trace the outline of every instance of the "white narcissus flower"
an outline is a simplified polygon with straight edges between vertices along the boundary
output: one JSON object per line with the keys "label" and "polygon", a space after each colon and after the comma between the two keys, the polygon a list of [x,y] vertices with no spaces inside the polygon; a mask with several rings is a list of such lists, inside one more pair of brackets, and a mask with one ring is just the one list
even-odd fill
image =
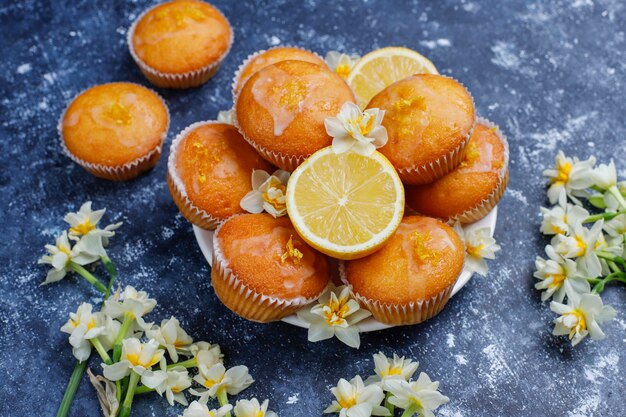
{"label": "white narcissus flower", "polygon": [[211,344],[207,342],[201,341],[202,342],[197,342],[189,346],[187,349],[190,355],[194,356],[196,360],[196,366],[199,367],[202,363],[207,369],[218,363],[223,363],[221,349],[219,345],[215,344]]}
{"label": "white narcissus flower", "polygon": [[81,206],[78,212],[71,212],[65,215],[64,220],[70,225],[69,234],[70,238],[77,240],[82,237],[84,241],[85,250],[93,255],[106,256],[106,252],[104,248],[108,245],[108,239],[116,234],[114,230],[118,229],[122,224],[122,222],[108,225],[103,229],[96,227],[107,209],[92,211],[91,207],[92,203],[88,201]]}
{"label": "white narcissus flower", "polygon": [[253,170],[252,175],[252,190],[245,195],[240,202],[241,208],[251,213],[259,213],[266,211],[274,217],[280,217],[287,213],[285,196],[286,186],[290,176],[289,172],[282,170],[277,170],[271,175],[263,170]]}
{"label": "white narcissus flower", "polygon": [[604,306],[600,296],[594,293],[578,294],[574,292],[567,293],[567,304],[563,304],[553,301],[550,307],[552,311],[560,315],[555,321],[554,335],[568,335],[573,347],[581,341],[589,334],[593,340],[600,340],[606,337],[599,325],[613,319],[616,315],[616,311],[611,306]]}
{"label": "white narcissus flower", "polygon": [[570,236],[556,235],[554,241],[556,252],[566,258],[575,258],[580,272],[587,277],[594,277],[599,276],[602,272],[602,266],[598,257],[595,251],[606,247],[606,242],[602,234],[603,220],[599,220],[589,229],[585,228],[580,223],[575,226]]}
{"label": "white narcissus flower", "polygon": [[596,186],[604,190],[607,190],[612,187],[617,185],[617,174],[615,165],[612,159],[609,164],[600,164],[592,171],[593,183],[592,185]]}
{"label": "white narcissus flower", "polygon": [[73,353],[77,360],[83,362],[89,358],[91,351],[91,344],[89,340],[98,337],[105,329],[97,323],[96,317],[92,312],[92,305],[88,303],[82,303],[78,308],[76,313],[70,313],[70,319],[60,329],[62,332],[70,334],[69,341],[72,346]]}
{"label": "white narcissus flower", "polygon": [[419,363],[411,360],[404,357],[400,357],[394,353],[393,358],[386,357],[382,352],[373,355],[375,366],[375,375],[370,377],[366,380],[366,384],[379,384],[382,388],[387,380],[394,379],[398,379],[409,380],[417,370]]}
{"label": "white narcissus flower", "polygon": [[550,209],[540,207],[543,218],[540,230],[544,235],[566,234],[570,233],[574,228],[575,225],[581,223],[591,215],[587,210],[580,206],[567,203],[565,194],[561,194],[559,198],[559,204]]}
{"label": "white narcissus flower", "polygon": [[102,311],[106,314],[114,318],[118,318],[122,317],[126,314],[130,315],[143,325],[142,317],[153,310],[157,303],[155,299],[151,299],[147,293],[143,291],[137,291],[133,286],[127,285],[120,297],[121,301],[117,301],[110,299],[105,301]]}
{"label": "white narcissus flower", "polygon": [[145,343],[141,343],[139,339],[133,337],[122,341],[122,350],[119,362],[114,363],[111,365],[102,364],[104,376],[111,381],[117,381],[129,375],[132,371],[141,376],[141,381],[143,385],[153,389],[162,384],[167,376],[160,372],[155,372],[151,370],[152,366],[160,362],[163,357],[164,350],[159,348],[158,342],[154,340],[150,340]]}
{"label": "white narcissus flower", "polygon": [[218,363],[208,368],[199,365],[198,369],[199,373],[193,379],[208,390],[199,391],[195,390],[189,390],[192,394],[200,396],[201,400],[205,400],[209,397],[213,398],[217,397],[220,391],[223,391],[230,395],[235,395],[246,389],[254,382],[253,378],[249,375],[247,367],[242,365],[233,367],[227,370],[222,363]]}
{"label": "white narcissus flower", "polygon": [[269,402],[269,400],[265,399],[261,405],[255,397],[250,400],[238,400],[233,410],[235,417],[278,417],[276,413],[272,411],[267,410]]}
{"label": "white narcissus flower", "polygon": [[351,380],[340,379],[336,387],[331,388],[331,393],[337,398],[324,411],[324,413],[339,413],[339,417],[356,417],[387,416],[391,415],[388,409],[380,405],[383,400],[385,395],[381,387],[377,385],[373,385],[365,386],[361,377],[357,375]]}
{"label": "white narcissus flower", "polygon": [[233,111],[232,109],[230,110],[225,110],[219,111],[217,118],[217,121],[222,123],[229,124],[233,125]]}
{"label": "white narcissus flower", "polygon": [[71,271],[71,262],[81,265],[86,265],[94,262],[98,260],[99,256],[88,253],[84,250],[84,245],[82,241],[78,242],[72,247],[68,238],[67,232],[64,232],[57,237],[55,245],[44,245],[49,254],[41,257],[38,261],[39,264],[48,264],[53,267],[48,271],[46,279],[41,285],[47,284],[59,281],[65,277],[67,272]]}
{"label": "white narcissus flower", "polygon": [[351,347],[359,349],[360,341],[359,331],[356,324],[371,315],[369,311],[360,308],[358,302],[351,298],[348,286],[341,286],[336,288],[331,287],[318,299],[318,303],[313,306],[310,310],[307,308],[300,310],[297,314],[300,319],[310,324],[308,331],[308,341],[315,342],[328,339],[335,336],[344,343]]}
{"label": "white narcissus flower", "polygon": [[591,289],[586,277],[580,274],[576,263],[570,259],[564,258],[557,253],[551,245],[546,245],[546,252],[549,259],[544,259],[538,256],[535,261],[536,271],[533,276],[541,281],[535,284],[535,288],[543,291],[541,297],[542,301],[545,301],[552,297],[554,301],[562,302],[567,292],[574,291],[578,293],[582,293],[589,292]]}
{"label": "white narcissus flower", "polygon": [[626,181],[622,181],[617,183],[615,187],[607,191],[603,195],[603,199],[606,206],[609,209],[617,211],[626,209],[626,203],[624,200],[626,197]]}
{"label": "white narcissus flower", "polygon": [[464,242],[466,254],[465,261],[465,268],[482,276],[486,276],[488,272],[488,267],[485,259],[495,259],[495,252],[499,251],[501,248],[490,234],[490,230],[488,227],[476,228],[472,228],[465,231],[457,221],[454,228],[457,233]]}
{"label": "white narcissus flower", "polygon": [[587,160],[581,161],[577,158],[573,159],[565,156],[560,150],[555,158],[555,168],[544,170],[542,175],[547,176],[551,184],[547,192],[549,200],[552,204],[556,204],[561,194],[566,193],[575,203],[580,204],[580,201],[574,197],[586,195],[585,190],[593,185],[593,178],[592,171],[595,164],[595,158],[591,157]]}
{"label": "white narcissus flower", "polygon": [[187,405],[188,403],[183,391],[191,386],[192,380],[186,368],[182,366],[178,366],[168,369],[165,359],[163,357],[160,362],[160,370],[154,372],[157,377],[163,378],[163,382],[154,388],[161,397],[165,392],[168,403],[173,406],[175,401],[183,405]]}
{"label": "white narcissus flower", "polygon": [[198,401],[193,401],[180,417],[223,417],[227,415],[232,409],[232,405],[228,404],[223,406],[218,409],[209,409],[206,404]]}
{"label": "white narcissus flower", "polygon": [[146,329],[146,336],[159,342],[162,347],[166,348],[170,357],[174,362],[178,362],[178,356],[177,349],[185,347],[191,344],[193,340],[180,326],[179,320],[172,316],[169,320],[164,320],[161,322],[161,326],[156,326]]}
{"label": "white narcissus flower", "polygon": [[350,151],[363,155],[370,155],[378,148],[382,147],[387,143],[388,137],[386,129],[382,124],[385,112],[382,110],[373,108],[362,111],[355,103],[347,102],[342,105],[339,114],[335,117],[327,117],[324,122],[327,134],[333,138],[332,145],[333,151],[338,154]]}
{"label": "white narcissus flower", "polygon": [[438,391],[439,381],[431,381],[429,376],[422,372],[416,381],[390,380],[386,383],[386,388],[392,395],[388,401],[392,404],[405,410],[412,410],[413,414],[426,417],[435,417],[432,411],[440,406],[449,402],[449,398],[443,395]]}
{"label": "white narcissus flower", "polygon": [[329,51],[326,55],[325,60],[326,64],[335,72],[340,76],[345,79],[349,76],[352,69],[356,63],[360,58],[360,56],[355,54],[350,54],[350,55],[338,52],[339,51]]}
{"label": "white narcissus flower", "polygon": [[[97,325],[103,327],[103,331],[98,337],[99,340],[104,348],[105,351],[108,351],[112,349],[115,343],[115,340],[120,330],[121,326],[120,322],[105,314],[101,312],[98,312],[93,315],[96,317],[96,321]],[[129,329],[129,333],[132,333],[132,329]]]}
{"label": "white narcissus flower", "polygon": [[612,219],[604,222],[604,229],[607,233],[609,235],[613,237],[621,237],[626,234],[626,214],[620,214]]}

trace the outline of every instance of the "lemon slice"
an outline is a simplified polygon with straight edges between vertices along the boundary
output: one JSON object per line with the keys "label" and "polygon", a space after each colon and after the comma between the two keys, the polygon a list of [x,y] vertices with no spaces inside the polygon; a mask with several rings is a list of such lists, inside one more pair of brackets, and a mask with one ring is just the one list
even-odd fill
{"label": "lemon slice", "polygon": [[296,230],[303,239],[314,248],[330,256],[341,259],[355,259],[368,255],[381,247],[397,228],[402,218],[404,210],[404,188],[393,166],[381,153],[375,152],[371,155],[365,156],[350,152],[335,154],[330,146],[316,152],[303,162],[292,174],[288,182],[286,194],[287,211]]}
{"label": "lemon slice", "polygon": [[393,83],[414,74],[420,73],[439,74],[432,62],[417,52],[403,47],[387,47],[368,53],[359,60],[351,71],[347,81],[357,97],[358,104],[363,109],[375,95]]}

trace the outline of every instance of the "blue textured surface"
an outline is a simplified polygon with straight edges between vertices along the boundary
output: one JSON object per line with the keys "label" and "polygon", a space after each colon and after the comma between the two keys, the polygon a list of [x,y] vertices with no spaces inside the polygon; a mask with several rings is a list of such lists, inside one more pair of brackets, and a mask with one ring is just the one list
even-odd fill
{"label": "blue textured surface", "polygon": [[[599,344],[587,341],[574,349],[550,334],[553,315],[532,288],[533,261],[545,243],[538,231],[540,206],[545,203],[540,171],[550,165],[558,147],[583,158],[592,153],[605,162],[612,156],[624,157],[626,104],[626,10],[621,0],[443,2],[268,2],[215,1],[234,26],[236,43],[217,76],[201,88],[185,91],[160,91],[171,109],[172,121],[162,160],[152,172],[134,181],[117,184],[96,179],[63,156],[57,142],[56,124],[63,107],[79,91],[95,84],[123,79],[146,84],[127,51],[124,34],[134,18],[148,6],[149,2],[38,2],[30,0],[0,4],[0,89],[1,219],[4,231],[0,245],[0,416],[53,416],[74,363],[66,336],[58,330],[81,301],[99,302],[97,295],[74,277],[48,287],[38,287],[46,272],[34,262],[63,226],[62,215],[87,199],[109,210],[106,221],[125,221],[109,252],[118,265],[122,282],[148,291],[161,303],[151,316],[155,321],[175,314],[194,337],[222,344],[228,365],[246,364],[257,382],[241,396],[268,397],[281,416],[317,416],[332,399],[327,389],[341,377],[372,373],[371,354],[381,350],[415,357],[452,401],[437,412],[447,417],[517,415],[606,416],[626,414],[624,391],[626,327],[623,308],[626,294],[623,289],[608,288],[604,299],[619,309],[618,319],[606,325],[607,339]],[[178,213],[165,184],[167,150],[173,136],[191,122],[213,118],[230,104],[230,80],[237,66],[251,52],[277,44],[296,44],[323,54],[330,49],[361,53],[386,45],[405,45],[424,52],[442,72],[459,78],[473,94],[479,113],[500,124],[511,142],[511,182],[502,202],[496,237],[503,247],[487,278],[474,277],[438,317],[422,325],[363,335],[361,351],[352,350],[336,341],[308,344],[305,331],[282,323],[260,325],[237,318],[218,302],[209,284],[209,270],[197,246],[190,226]],[[177,416],[183,409],[169,407],[165,400],[151,395],[136,400],[134,416]],[[83,379],[71,416],[98,416],[100,412],[92,387]],[[626,160],[617,161],[622,179],[626,174]]]}

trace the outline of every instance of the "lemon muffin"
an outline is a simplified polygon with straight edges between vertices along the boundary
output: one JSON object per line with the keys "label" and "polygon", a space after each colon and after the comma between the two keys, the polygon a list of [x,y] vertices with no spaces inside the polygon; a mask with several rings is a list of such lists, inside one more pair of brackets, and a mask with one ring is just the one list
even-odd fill
{"label": "lemon muffin", "polygon": [[235,214],[239,214],[245,212],[240,206],[241,199],[252,189],[251,176],[253,170],[258,169],[272,171],[272,166],[261,157],[242,137],[233,125],[209,121],[192,124],[180,133],[172,143],[168,163],[168,173],[167,180],[171,195],[184,217],[192,223],[202,228],[211,230],[217,227],[218,223]]}
{"label": "lemon muffin", "polygon": [[304,49],[296,47],[283,46],[271,48],[267,50],[259,51],[249,56],[241,65],[235,75],[233,83],[233,96],[237,95],[249,77],[260,70],[277,62],[288,60],[296,60],[310,62],[325,67],[326,63],[323,59],[314,53]]}
{"label": "lemon muffin", "polygon": [[248,142],[266,159],[278,167],[291,172],[307,157],[319,149],[331,145],[332,139],[326,132],[324,121],[326,117],[335,116],[346,101],[354,102],[355,98],[350,88],[341,77],[330,71],[327,67],[303,61],[287,60],[267,66],[250,77],[237,97],[234,108],[234,121]]}
{"label": "lemon muffin", "polygon": [[423,215],[437,217],[445,221],[454,222],[470,223],[479,220],[488,214],[497,204],[504,192],[508,181],[508,145],[506,139],[495,125],[484,119],[478,119],[469,143],[464,160],[455,170],[430,184],[406,187],[406,202],[409,207]]}
{"label": "lemon muffin", "polygon": [[219,299],[230,309],[237,314],[247,319],[262,322],[278,320],[294,312],[318,298],[329,284],[329,271],[325,256],[313,249],[301,240],[287,217],[275,218],[268,214],[244,214],[230,218],[219,226],[214,236],[213,263],[211,274],[213,287]]}
{"label": "lemon muffin", "polygon": [[364,258],[345,262],[341,267],[342,281],[350,286],[354,297],[366,308],[371,311],[375,319],[386,324],[397,325],[416,324],[428,319],[439,313],[449,298],[455,283],[463,268],[464,258],[464,245],[460,238],[451,227],[436,219],[418,216],[407,216],[403,220],[395,234],[381,250]]}
{"label": "lemon muffin", "polygon": [[162,145],[169,127],[169,112],[163,100],[153,91],[133,83],[118,82],[96,86],[84,91],[74,98],[62,115],[59,124],[59,132],[62,146],[66,154],[89,172],[98,177],[113,180],[124,180],[133,178],[154,166],[160,158]]}
{"label": "lemon muffin", "polygon": [[451,171],[463,160],[464,152],[475,123],[475,110],[471,95],[460,83],[451,78],[439,75],[427,74],[417,74],[392,84],[371,99],[367,107],[384,109],[386,113],[382,123],[388,133],[388,143],[378,150],[389,158],[398,171],[401,178],[406,184],[422,184],[431,182]]}
{"label": "lemon muffin", "polygon": [[196,0],[172,0],[158,5],[144,12],[133,24],[128,33],[128,44],[130,52],[144,74],[154,85],[166,88],[188,88],[203,84],[217,72],[222,61],[229,52],[233,39],[233,32],[228,21],[220,11],[210,4]]}

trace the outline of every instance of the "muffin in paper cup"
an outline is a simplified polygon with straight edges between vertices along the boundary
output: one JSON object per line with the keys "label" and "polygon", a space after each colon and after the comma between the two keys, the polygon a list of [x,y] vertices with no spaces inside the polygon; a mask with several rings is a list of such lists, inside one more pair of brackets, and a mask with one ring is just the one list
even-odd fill
{"label": "muffin in paper cup", "polygon": [[219,223],[234,215],[245,213],[240,201],[252,190],[252,173],[256,170],[273,171],[273,167],[258,154],[244,139],[233,125],[214,121],[205,121],[192,124],[179,133],[172,143],[170,149],[167,180],[170,192],[175,203],[185,218],[193,224],[204,229],[211,230],[215,229]]}
{"label": "muffin in paper cup", "polygon": [[373,97],[366,108],[378,108],[386,111],[382,124],[388,131],[388,143],[378,150],[386,156],[398,171],[400,177],[404,183],[413,185],[429,183],[453,170],[461,163],[475,124],[475,109],[473,99],[468,90],[459,82],[450,77],[434,74],[416,74],[392,84]]}
{"label": "muffin in paper cup", "polygon": [[142,72],[151,83],[159,87],[181,89],[199,86],[209,80],[218,70],[223,60],[229,52],[233,42],[233,31],[226,17],[214,6],[199,0],[176,0],[159,4],[147,10],[136,19],[128,31],[127,40],[130,53]]}
{"label": "muffin in paper cup", "polygon": [[225,306],[238,315],[249,320],[260,322],[268,322],[282,319],[316,300],[326,289],[330,283],[329,268],[325,256],[310,247],[300,239],[287,217],[274,218],[268,214],[243,214],[231,218],[219,226],[215,232],[213,244],[213,265],[211,273],[212,285],[218,298]]}
{"label": "muffin in paper cup", "polygon": [[455,283],[463,269],[465,250],[462,240],[450,226],[434,218],[415,216],[407,216],[403,220],[395,234],[381,250],[363,258],[343,262],[340,266],[341,281],[350,287],[352,295],[362,306],[370,311],[376,320],[389,325],[407,325],[420,323],[438,314],[448,301]]}
{"label": "muffin in paper cup", "polygon": [[477,221],[486,216],[497,204],[505,191],[508,181],[508,170],[509,152],[507,140],[497,126],[485,119],[478,118],[476,125],[466,151],[466,156],[458,167],[453,171],[429,184],[406,187],[406,204],[420,214],[439,218],[450,223],[458,221],[462,223],[469,223]]}
{"label": "muffin in paper cup", "polygon": [[62,114],[58,124],[59,143],[64,153],[90,173],[100,178],[118,181],[131,179],[154,167],[160,158],[163,143],[169,128],[169,111],[163,99],[155,92],[138,84],[123,82],[117,82],[95,86],[81,92],[72,100]]}
{"label": "muffin in paper cup", "polygon": [[335,117],[344,103],[356,101],[353,92],[343,79],[326,67],[304,61],[288,60],[278,62],[262,69],[251,76],[235,99],[233,121],[244,137],[265,159],[282,169],[292,171],[305,159],[317,150],[331,145],[332,139],[327,133],[324,124],[325,117]]}

